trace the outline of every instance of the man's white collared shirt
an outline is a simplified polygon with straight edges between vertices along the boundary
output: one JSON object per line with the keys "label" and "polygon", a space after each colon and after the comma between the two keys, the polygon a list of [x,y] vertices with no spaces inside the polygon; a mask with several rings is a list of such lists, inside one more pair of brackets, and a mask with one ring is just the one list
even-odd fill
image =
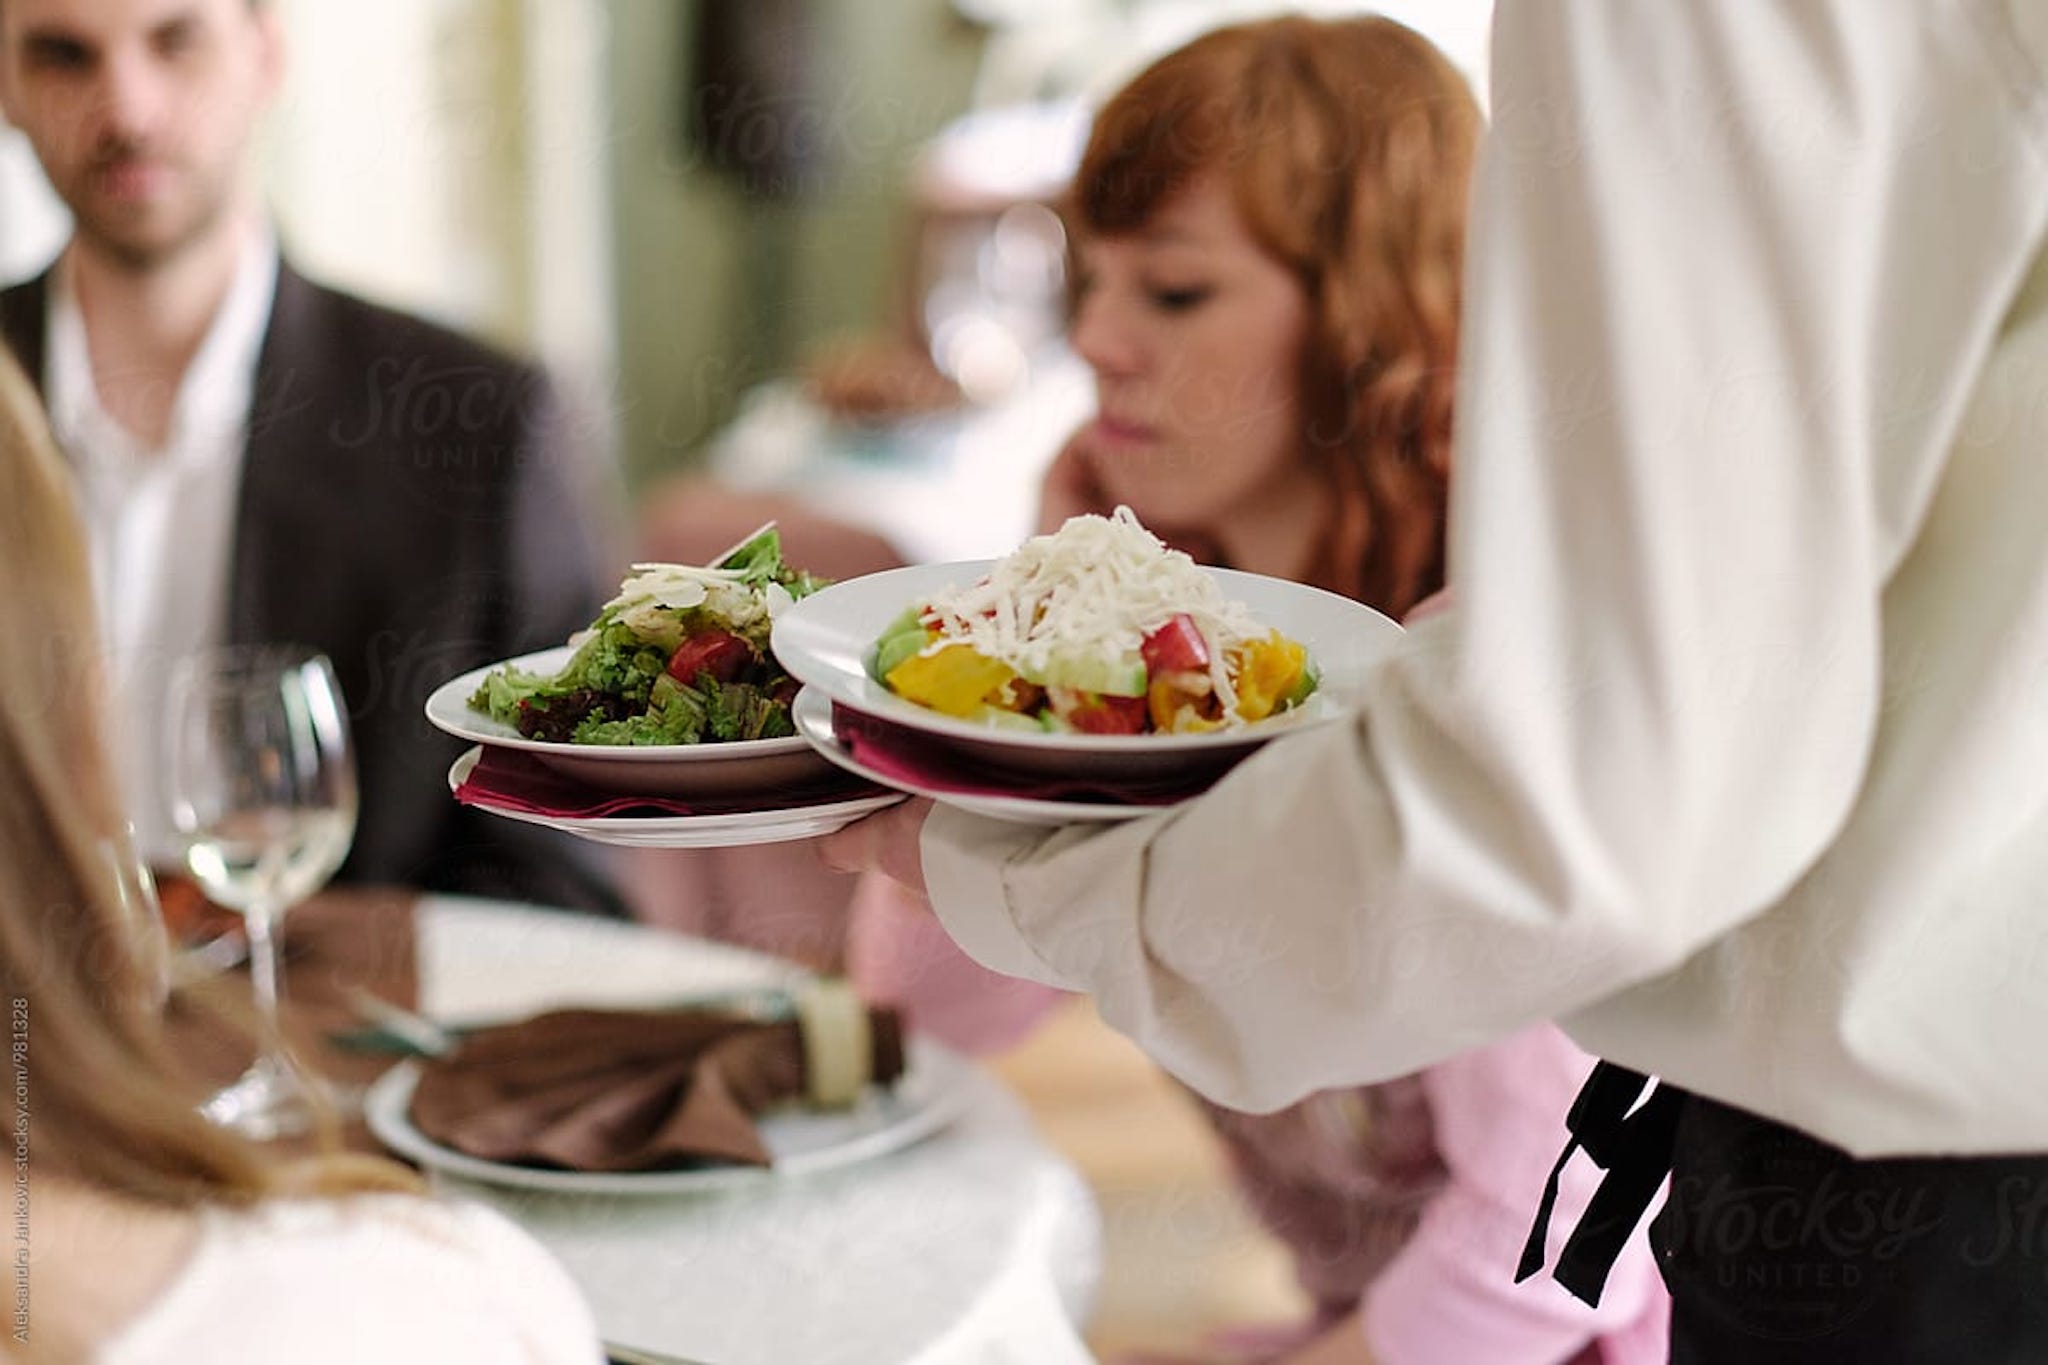
{"label": "man's white collared shirt", "polygon": [[170,823],[163,734],[167,679],[179,657],[222,642],[238,495],[258,358],[274,301],[279,262],[275,241],[267,234],[246,249],[227,294],[178,389],[167,440],[151,451],[108,412],[94,376],[85,321],[72,287],[67,260],[53,270],[47,328],[45,389],[55,436],[71,462],[90,544],[96,599],[107,652],[112,755],[141,850],[154,859],[174,857],[178,847]]}

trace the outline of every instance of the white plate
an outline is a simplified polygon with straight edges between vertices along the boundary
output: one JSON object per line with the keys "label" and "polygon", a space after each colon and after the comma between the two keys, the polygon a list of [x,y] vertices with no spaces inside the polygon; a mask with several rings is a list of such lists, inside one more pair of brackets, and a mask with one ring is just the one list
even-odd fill
{"label": "white plate", "polygon": [[440,685],[428,698],[424,712],[431,723],[447,733],[475,743],[529,752],[552,769],[605,791],[678,797],[728,795],[816,782],[826,769],[800,737],[687,745],[641,746],[575,745],[531,739],[468,706],[468,700],[488,674],[506,666],[547,674],[559,671],[574,653],[574,646],[559,646],[474,670]]}
{"label": "white plate", "polygon": [[[479,803],[478,808],[498,816],[571,834],[591,841],[623,847],[680,849],[754,846],[807,839],[826,835],[865,815],[902,800],[901,794],[890,792],[796,807],[688,816],[666,815],[596,817],[561,817]],[[481,756],[481,747],[472,747],[460,756],[447,774],[451,792],[465,781]]]}
{"label": "white plate", "polygon": [[1321,686],[1307,705],[1251,726],[1198,734],[1098,735],[999,729],[945,715],[905,701],[870,676],[868,669],[879,634],[908,608],[946,588],[978,581],[994,562],[983,560],[908,567],[844,581],[797,602],[775,622],[771,647],[790,674],[854,710],[921,732],[983,765],[1015,772],[1084,778],[1158,779],[1223,769],[1246,751],[1282,734],[1345,717],[1364,678],[1400,637],[1400,627],[1382,614],[1348,598],[1292,582],[1228,570],[1208,569],[1227,598],[1245,604],[1255,619],[1304,644],[1321,673]]}
{"label": "white plate", "polygon": [[[804,687],[791,709],[798,731],[831,762],[856,775],[975,814],[1015,823],[1049,826],[1077,823],[1126,821],[1170,809],[1169,805],[1132,805],[1058,801],[980,793],[963,793],[887,777],[858,760],[833,732],[832,699],[813,686]],[[1000,775],[989,781],[1002,782]]]}
{"label": "white plate", "polygon": [[420,991],[417,1011],[447,1026],[473,1027],[571,1007],[663,1008],[683,999],[762,989],[793,989],[810,975],[795,964],[737,946],[625,921],[472,898],[430,895],[422,898],[416,915]]}
{"label": "white plate", "polygon": [[918,1036],[907,1039],[906,1070],[892,1088],[873,1088],[851,1108],[842,1111],[780,1110],[758,1119],[759,1130],[776,1164],[770,1168],[718,1164],[697,1169],[642,1172],[577,1172],[492,1162],[445,1147],[422,1134],[409,1120],[409,1105],[420,1076],[419,1064],[408,1061],[393,1068],[369,1088],[362,1107],[369,1130],[392,1151],[433,1170],[491,1184],[567,1194],[604,1195],[682,1195],[734,1190],[852,1164],[890,1153],[933,1134],[956,1117],[966,1098],[969,1062],[934,1040]]}

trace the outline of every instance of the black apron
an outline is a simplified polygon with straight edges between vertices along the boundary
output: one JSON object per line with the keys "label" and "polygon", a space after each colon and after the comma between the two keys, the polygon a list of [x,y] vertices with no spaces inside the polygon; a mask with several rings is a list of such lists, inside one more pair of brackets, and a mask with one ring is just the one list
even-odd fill
{"label": "black apron", "polygon": [[1862,1160],[1786,1125],[1664,1085],[1619,1066],[1600,1063],[1566,1119],[1570,1138],[1546,1186],[1517,1274],[1521,1281],[1540,1271],[1560,1174],[1580,1149],[1608,1172],[1560,1254],[1554,1277],[1579,1299],[1597,1304],[1610,1267],[1669,1175],[1671,1191],[1649,1234],[1673,1300],[1672,1361],[1678,1364],[1802,1365],[1955,1362],[1959,1365],[2048,1365],[2048,1155]]}

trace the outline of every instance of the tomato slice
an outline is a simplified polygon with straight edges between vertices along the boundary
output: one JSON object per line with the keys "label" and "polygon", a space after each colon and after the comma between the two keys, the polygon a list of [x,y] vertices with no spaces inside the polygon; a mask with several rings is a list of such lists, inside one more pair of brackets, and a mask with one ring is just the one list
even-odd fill
{"label": "tomato slice", "polygon": [[1140,653],[1148,670],[1154,677],[1162,673],[1207,670],[1211,664],[1208,645],[1198,626],[1188,613],[1177,613],[1147,636],[1142,643]]}
{"label": "tomato slice", "polygon": [[1076,731],[1099,734],[1136,734],[1145,731],[1149,719],[1147,701],[1145,697],[1124,697],[1051,686],[1047,691],[1047,697],[1055,713]]}
{"label": "tomato slice", "polygon": [[744,639],[727,631],[714,629],[687,637],[678,647],[668,663],[667,672],[679,682],[693,686],[700,672],[707,672],[719,682],[734,682],[754,659],[753,649]]}

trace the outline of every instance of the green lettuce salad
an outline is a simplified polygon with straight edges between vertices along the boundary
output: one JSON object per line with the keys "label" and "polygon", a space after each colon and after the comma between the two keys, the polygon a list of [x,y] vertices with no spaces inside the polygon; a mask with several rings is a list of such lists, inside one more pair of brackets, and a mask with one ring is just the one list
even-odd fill
{"label": "green lettuce salad", "polygon": [[795,734],[789,708],[799,685],[778,665],[768,647],[772,622],[788,605],[824,586],[824,580],[789,567],[782,559],[779,535],[770,523],[709,567],[639,563],[589,628],[571,639],[576,651],[562,669],[549,675],[509,666],[492,671],[469,699],[469,706],[533,739],[587,745],[682,745],[777,738]]}

